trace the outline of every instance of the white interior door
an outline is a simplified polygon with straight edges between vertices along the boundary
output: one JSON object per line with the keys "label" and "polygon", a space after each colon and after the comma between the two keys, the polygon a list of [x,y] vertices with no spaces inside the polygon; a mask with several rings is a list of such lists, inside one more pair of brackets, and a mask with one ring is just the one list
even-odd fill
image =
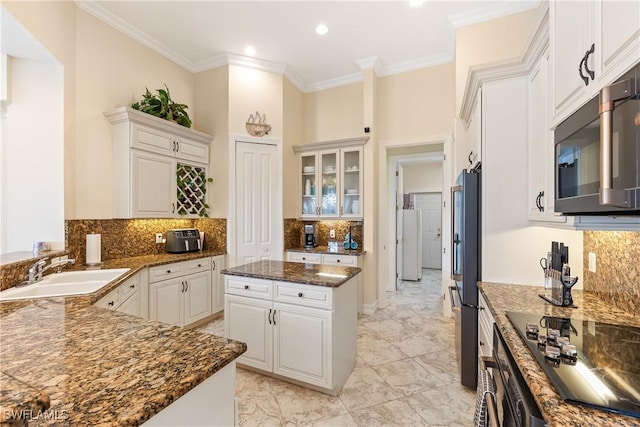
{"label": "white interior door", "polygon": [[441,209],[442,203],[442,197],[441,193],[417,193],[415,196],[415,209],[422,209],[422,264],[423,268],[438,269],[442,269],[442,256],[441,252],[442,242],[442,213]]}
{"label": "white interior door", "polygon": [[277,206],[281,201],[281,193],[278,189],[278,184],[277,161],[277,149],[276,145],[245,142],[236,142],[236,200],[236,264],[250,263],[264,259],[281,259],[281,244],[282,236],[278,234],[278,230],[282,230],[281,207]]}

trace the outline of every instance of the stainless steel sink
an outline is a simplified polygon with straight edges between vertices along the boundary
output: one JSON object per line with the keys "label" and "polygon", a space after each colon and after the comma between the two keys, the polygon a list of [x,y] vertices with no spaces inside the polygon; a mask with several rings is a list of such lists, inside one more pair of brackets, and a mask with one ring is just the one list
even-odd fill
{"label": "stainless steel sink", "polygon": [[126,268],[118,269],[92,270],[63,272],[46,276],[41,280],[33,284],[20,287],[16,287],[0,292],[0,301],[24,299],[87,294],[95,292],[129,271],[130,269]]}

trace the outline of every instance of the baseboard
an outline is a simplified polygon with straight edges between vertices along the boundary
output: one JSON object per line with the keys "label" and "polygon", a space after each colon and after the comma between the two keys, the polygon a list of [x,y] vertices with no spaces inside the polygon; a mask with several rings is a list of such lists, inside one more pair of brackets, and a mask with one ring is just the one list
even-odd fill
{"label": "baseboard", "polygon": [[378,303],[377,299],[373,304],[363,304],[363,313],[367,315],[372,315],[376,312],[378,304]]}

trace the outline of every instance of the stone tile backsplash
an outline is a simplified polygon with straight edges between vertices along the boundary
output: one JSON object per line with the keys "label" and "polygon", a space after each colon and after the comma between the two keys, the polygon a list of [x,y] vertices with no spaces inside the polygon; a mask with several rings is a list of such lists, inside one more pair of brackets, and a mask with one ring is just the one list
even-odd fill
{"label": "stone tile backsplash", "polygon": [[[314,224],[316,227],[317,245],[326,247],[329,240],[335,240],[342,243],[350,229],[353,234],[353,237],[358,244],[359,248],[363,248],[363,242],[364,228],[363,221],[334,220],[312,221],[305,221],[294,219],[284,219],[284,249],[299,248],[304,247],[304,224]],[[330,239],[329,235],[332,228],[336,233],[335,239]]]}
{"label": "stone tile backsplash", "polygon": [[[611,231],[584,231],[584,275],[583,290],[596,293],[599,297],[621,309],[635,315],[640,315],[640,232],[630,231],[619,232]],[[588,255],[590,251],[596,254],[596,273],[591,273],[588,268]]]}

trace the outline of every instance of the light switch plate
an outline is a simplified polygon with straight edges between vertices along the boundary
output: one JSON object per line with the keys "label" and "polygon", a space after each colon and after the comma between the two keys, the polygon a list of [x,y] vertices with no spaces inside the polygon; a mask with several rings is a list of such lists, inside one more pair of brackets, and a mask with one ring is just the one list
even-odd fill
{"label": "light switch plate", "polygon": [[592,252],[589,252],[588,255],[588,267],[589,271],[595,273],[596,271],[596,254]]}
{"label": "light switch plate", "polygon": [[155,233],[155,242],[158,243],[163,243],[163,237],[162,233]]}
{"label": "light switch plate", "polygon": [[330,238],[335,238],[335,231],[336,230],[332,229],[330,231]]}

